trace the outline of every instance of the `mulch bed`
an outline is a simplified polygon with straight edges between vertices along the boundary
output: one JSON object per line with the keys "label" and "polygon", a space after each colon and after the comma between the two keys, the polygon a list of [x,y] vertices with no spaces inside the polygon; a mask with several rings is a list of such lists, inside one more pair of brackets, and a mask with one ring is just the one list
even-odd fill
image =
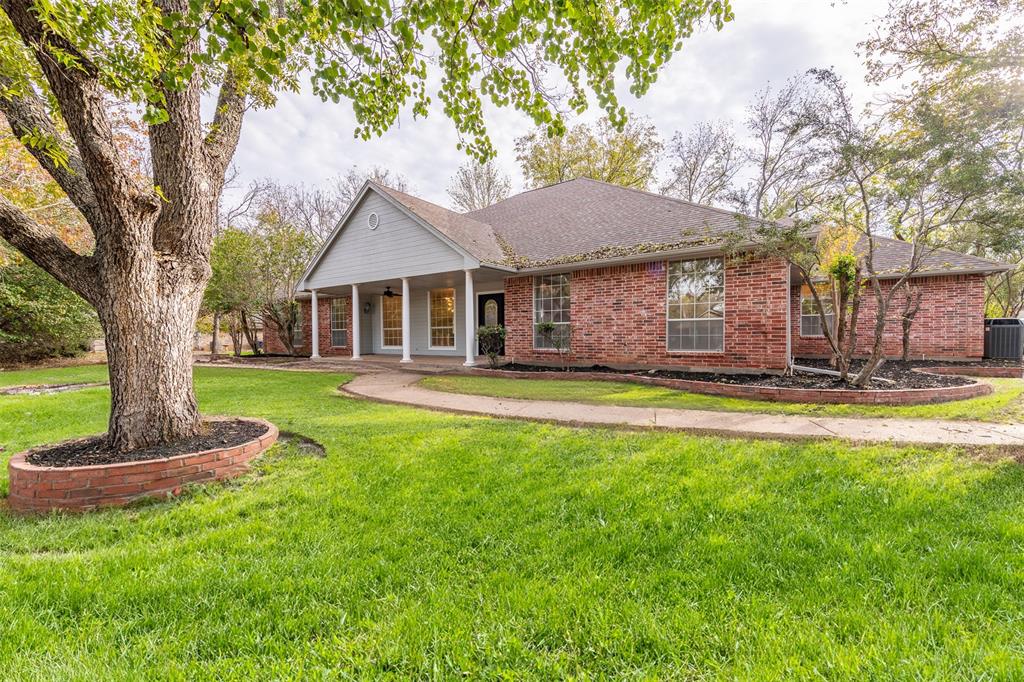
{"label": "mulch bed", "polygon": [[47,467],[68,467],[113,464],[159,459],[209,450],[236,446],[258,438],[267,432],[266,424],[244,420],[219,420],[206,422],[200,435],[171,443],[125,452],[118,452],[109,447],[104,436],[96,436],[72,441],[32,451],[27,456],[27,461],[33,465]]}
{"label": "mulch bed", "polygon": [[[724,384],[807,389],[857,389],[849,382],[843,382],[834,377],[808,373],[796,373],[792,376],[769,374],[725,374],[664,370],[622,370],[599,365],[588,367],[575,367],[566,373],[566,378],[571,378],[573,372],[595,372],[708,382]],[[886,361],[874,375],[894,382],[873,381],[869,388],[856,390],[886,390],[941,388],[973,384],[974,380],[958,376],[930,374],[914,371],[915,367],[936,366],[935,362],[916,362]],[[501,366],[500,370],[527,372],[546,372],[557,371],[557,367],[514,363]],[[827,360],[797,360],[797,365],[826,369],[830,368]],[[854,361],[851,378],[855,376],[862,362]]]}

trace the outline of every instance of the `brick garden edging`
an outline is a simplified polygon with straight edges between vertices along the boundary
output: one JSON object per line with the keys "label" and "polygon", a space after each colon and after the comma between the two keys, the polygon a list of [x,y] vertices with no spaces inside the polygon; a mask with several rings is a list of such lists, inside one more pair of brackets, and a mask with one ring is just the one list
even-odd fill
{"label": "brick garden edging", "polygon": [[140,498],[177,495],[184,484],[228,479],[249,471],[249,463],[276,442],[279,432],[276,426],[262,419],[246,418],[245,420],[264,424],[268,430],[262,436],[239,445],[164,458],[113,464],[70,467],[43,467],[30,464],[27,460],[28,451],[14,455],[9,462],[9,504],[12,510],[19,512],[44,512],[54,510],[80,512],[102,507],[123,506]]}
{"label": "brick garden edging", "polygon": [[1020,366],[968,366],[939,366],[918,368],[918,371],[936,374],[978,377],[1001,378],[1024,378],[1024,369]]}
{"label": "brick garden edging", "polygon": [[805,389],[734,384],[597,372],[539,371],[535,372],[509,371],[499,369],[473,368],[467,372],[474,375],[530,379],[549,379],[624,382],[658,386],[702,394],[770,401],[806,403],[839,404],[909,405],[946,402],[991,394],[993,390],[991,385],[979,382],[959,386],[919,389],[867,390],[833,389]]}

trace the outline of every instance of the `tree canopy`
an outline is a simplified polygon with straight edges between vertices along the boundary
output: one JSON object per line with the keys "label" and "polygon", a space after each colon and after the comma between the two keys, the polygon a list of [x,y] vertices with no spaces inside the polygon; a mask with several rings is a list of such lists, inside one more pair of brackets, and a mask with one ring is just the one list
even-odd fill
{"label": "tree canopy", "polygon": [[535,188],[582,177],[645,190],[653,181],[662,146],[655,126],[644,118],[630,117],[622,129],[618,129],[612,119],[604,118],[595,125],[578,124],[562,135],[551,133],[550,129],[541,128],[516,140],[517,157],[528,187]]}

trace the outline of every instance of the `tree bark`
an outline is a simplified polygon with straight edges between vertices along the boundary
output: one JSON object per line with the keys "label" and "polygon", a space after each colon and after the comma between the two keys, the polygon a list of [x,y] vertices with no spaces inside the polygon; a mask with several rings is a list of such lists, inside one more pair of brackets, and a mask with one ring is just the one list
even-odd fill
{"label": "tree bark", "polygon": [[911,336],[912,326],[917,313],[919,312],[921,304],[921,292],[916,292],[908,286],[905,301],[905,308],[901,319],[902,327],[902,359],[904,363],[909,362],[911,351]]}
{"label": "tree bark", "polygon": [[242,332],[253,353],[254,356],[261,354],[258,344],[257,334],[252,324],[252,318],[244,308],[240,312],[240,317]]}
{"label": "tree bark", "polygon": [[[42,21],[33,0],[0,0],[0,8],[37,62],[64,124],[58,127],[36,94],[0,94],[0,107],[15,135],[37,128],[67,147],[67,168],[36,152],[36,156],[87,219],[96,241],[93,255],[76,254],[52,231],[36,223],[10,201],[0,197],[0,235],[96,308],[106,338],[111,390],[111,408],[108,436],[111,447],[125,451],[190,437],[198,433],[202,425],[191,381],[193,335],[204,289],[210,275],[210,250],[224,174],[238,141],[247,98],[229,68],[222,84],[212,132],[206,136],[199,109],[203,86],[198,73],[180,87],[165,88],[160,78],[153,79],[165,97],[167,121],[149,126],[153,178],[142,178],[124,159],[117,146],[106,107],[106,95],[99,69],[54,27]],[[185,10],[185,0],[157,0],[159,11],[169,14]],[[183,46],[179,58],[187,61],[198,48],[198,39]]]}
{"label": "tree bark", "polygon": [[193,390],[192,367],[192,339],[202,297],[202,286],[179,289],[167,288],[152,278],[141,276],[112,283],[97,308],[106,339],[111,392],[111,410],[108,428],[108,440],[113,448],[126,451],[193,436],[200,432],[201,418]]}
{"label": "tree bark", "polygon": [[220,312],[218,311],[213,313],[213,323],[211,345],[211,356],[216,357],[218,356],[219,352],[218,344],[219,340]]}

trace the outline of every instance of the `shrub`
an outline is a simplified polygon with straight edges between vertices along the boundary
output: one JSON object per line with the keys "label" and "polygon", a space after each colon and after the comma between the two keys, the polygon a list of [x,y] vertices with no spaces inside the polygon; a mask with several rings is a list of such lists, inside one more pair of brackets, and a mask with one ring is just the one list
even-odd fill
{"label": "shrub", "polygon": [[506,334],[505,328],[501,325],[480,326],[477,331],[477,337],[481,352],[487,356],[491,369],[497,367],[499,357],[505,342]]}
{"label": "shrub", "polygon": [[71,356],[79,354],[88,349],[89,342],[101,334],[95,312],[86,302],[47,273],[16,253],[4,264],[0,265],[0,363],[34,361],[50,357]]}

